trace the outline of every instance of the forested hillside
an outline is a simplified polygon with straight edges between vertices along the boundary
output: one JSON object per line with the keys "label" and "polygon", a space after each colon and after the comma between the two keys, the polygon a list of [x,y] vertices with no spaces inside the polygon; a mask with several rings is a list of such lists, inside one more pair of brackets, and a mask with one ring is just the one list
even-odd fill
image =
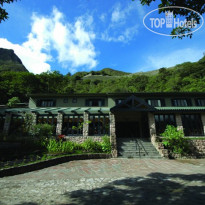
{"label": "forested hillside", "polygon": [[[190,91],[205,92],[205,56],[202,59],[194,63],[187,62],[176,66],[172,68],[160,68],[156,74],[148,75],[147,73],[131,74],[113,70],[111,69],[105,69],[100,71],[80,72],[73,75],[67,74],[68,75],[63,75],[56,71],[48,73],[44,73],[36,75],[28,72],[14,72],[12,71],[0,72],[0,104],[5,104],[11,97],[18,96],[22,102],[28,101],[27,95],[30,93],[60,93],[64,94],[69,93],[89,93],[134,92],[153,92]],[[107,76],[112,78],[108,78],[96,79],[96,76],[106,77]],[[87,75],[89,75],[90,79],[85,79]]]}

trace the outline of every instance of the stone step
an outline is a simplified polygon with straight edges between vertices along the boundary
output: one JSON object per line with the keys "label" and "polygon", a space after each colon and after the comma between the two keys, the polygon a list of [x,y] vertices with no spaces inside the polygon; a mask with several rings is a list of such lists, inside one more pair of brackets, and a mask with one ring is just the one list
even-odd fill
{"label": "stone step", "polygon": [[135,155],[137,156],[119,156],[119,158],[136,158],[143,159],[141,158],[155,159],[160,159],[163,157],[159,156],[141,156]]}
{"label": "stone step", "polygon": [[130,158],[161,158],[161,157],[158,152],[152,144],[150,140],[144,139],[134,139],[128,138],[126,139],[121,139],[117,141],[118,155],[119,157]]}
{"label": "stone step", "polygon": [[118,149],[118,152],[141,152],[154,153],[158,153],[158,151],[154,150],[138,149]]}
{"label": "stone step", "polygon": [[159,153],[155,152],[140,152],[134,151],[136,152],[132,151],[134,152],[130,151],[121,151],[117,153],[120,155],[125,155],[130,154],[137,155],[141,154],[142,155],[159,155]]}

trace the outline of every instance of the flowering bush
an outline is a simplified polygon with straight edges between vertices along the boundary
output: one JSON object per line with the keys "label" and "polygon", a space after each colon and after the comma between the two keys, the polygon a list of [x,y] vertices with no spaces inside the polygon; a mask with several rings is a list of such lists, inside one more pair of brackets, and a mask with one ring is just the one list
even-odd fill
{"label": "flowering bush", "polygon": [[65,135],[58,135],[58,138],[56,139],[64,141],[66,140]]}

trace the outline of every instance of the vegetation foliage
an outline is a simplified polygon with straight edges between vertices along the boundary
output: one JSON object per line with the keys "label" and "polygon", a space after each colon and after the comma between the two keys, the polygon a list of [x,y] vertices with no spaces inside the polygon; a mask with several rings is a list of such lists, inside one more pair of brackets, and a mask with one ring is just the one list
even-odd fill
{"label": "vegetation foliage", "polygon": [[80,144],[75,142],[69,141],[65,141],[53,139],[48,139],[44,138],[45,140],[42,144],[46,149],[48,153],[53,153],[57,154],[62,153],[70,154],[77,153],[110,153],[111,151],[111,146],[110,141],[108,136],[104,136],[102,142],[98,142],[94,141],[90,138],[89,138],[82,143]]}
{"label": "vegetation foliage", "polygon": [[[200,1],[196,0],[160,0],[162,1],[158,1],[158,8],[169,7],[174,6],[178,6],[188,8],[193,10],[197,12],[202,15],[203,14],[205,13],[205,2],[204,0]],[[199,15],[192,11],[187,9],[181,9],[169,8],[169,10],[173,12],[174,16],[180,15],[185,17],[187,21],[190,21],[192,19],[198,23],[196,24],[200,24],[200,19],[201,17]],[[171,35],[179,35],[178,38],[182,39],[184,36],[192,38],[193,34],[183,35],[189,33],[191,30],[191,28],[180,27],[176,27],[171,31]],[[141,4],[150,6],[151,3],[157,1],[155,0],[140,0]],[[161,12],[165,13],[165,9],[160,9],[159,12],[160,14]],[[175,38],[176,36],[172,37]]]}
{"label": "vegetation foliage", "polygon": [[29,129],[29,133],[32,137],[33,136],[41,138],[50,138],[53,134],[54,127],[52,125],[45,123],[43,124],[37,124],[33,126]]}
{"label": "vegetation foliage", "polygon": [[9,107],[13,107],[14,106],[18,103],[20,103],[20,99],[17,97],[11,97],[13,98],[9,99],[7,104]]}
{"label": "vegetation foliage", "polygon": [[189,152],[189,146],[187,140],[185,140],[183,130],[179,130],[175,127],[171,125],[167,125],[166,129],[165,130],[161,135],[164,137],[162,141],[163,144],[173,152],[175,153],[184,154]]}
{"label": "vegetation foliage", "polygon": [[0,24],[3,19],[3,21],[7,19],[8,19],[8,14],[6,10],[7,9],[1,8],[3,7],[5,3],[12,3],[16,0],[0,0]]}
{"label": "vegetation foliage", "polygon": [[[43,73],[35,75],[33,73],[25,72],[0,72],[0,104],[6,104],[10,98],[14,96],[19,97],[20,101],[24,102],[28,101],[28,95],[32,93],[55,93],[59,94],[82,93],[100,93],[123,92],[172,92],[170,91],[179,92],[185,92],[183,91],[191,92],[198,91],[205,92],[205,55],[201,60],[193,63],[187,62],[175,66],[171,68],[161,68],[154,74],[152,73],[128,74],[105,80],[101,80],[83,79],[83,76],[87,75],[87,72],[80,72],[73,75],[68,74],[64,76],[57,71]],[[109,76],[115,76],[116,74],[111,71],[110,69]],[[105,77],[108,76],[106,73]]]}

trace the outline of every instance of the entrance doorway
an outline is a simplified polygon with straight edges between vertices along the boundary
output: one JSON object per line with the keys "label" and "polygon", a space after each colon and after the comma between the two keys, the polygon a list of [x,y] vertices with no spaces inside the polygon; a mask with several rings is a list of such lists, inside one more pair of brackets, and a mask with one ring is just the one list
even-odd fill
{"label": "entrance doorway", "polygon": [[126,122],[117,122],[116,125],[116,132],[117,138],[140,138],[141,136],[139,126],[139,122],[135,122],[130,121]]}
{"label": "entrance doorway", "polygon": [[119,138],[150,138],[148,120],[148,116],[146,112],[134,112],[132,113],[117,113],[115,114],[116,118],[116,137]]}

